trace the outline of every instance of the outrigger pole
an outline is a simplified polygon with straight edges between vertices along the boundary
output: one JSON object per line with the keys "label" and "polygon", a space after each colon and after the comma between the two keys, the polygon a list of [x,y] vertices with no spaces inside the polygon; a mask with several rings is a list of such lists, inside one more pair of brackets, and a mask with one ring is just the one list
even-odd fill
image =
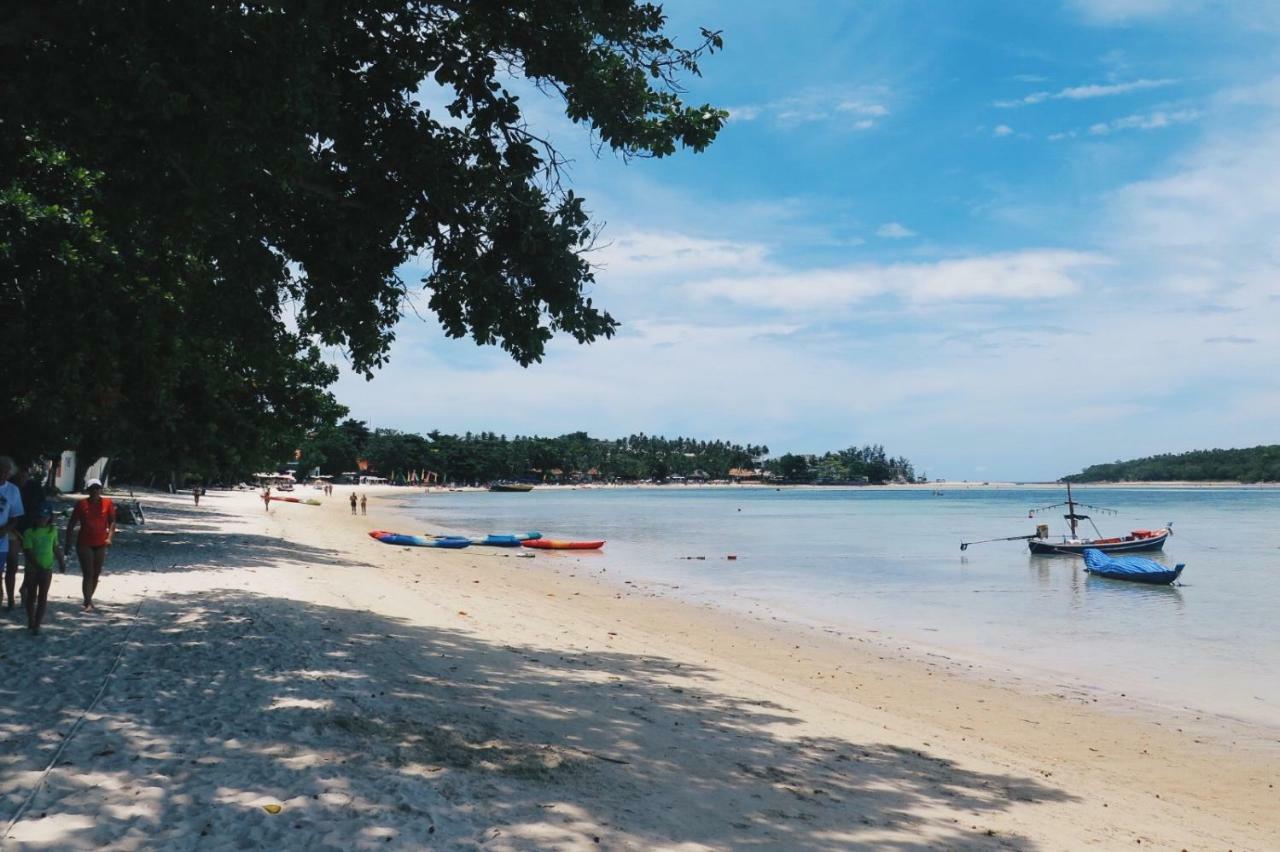
{"label": "outrigger pole", "polygon": [[997,538],[967,542],[961,542],[960,547],[960,551],[965,551],[971,545],[981,543],[985,543],[1002,541],[1021,540],[1028,540],[1036,537],[1035,533],[1030,535],[1017,536],[1001,538]]}

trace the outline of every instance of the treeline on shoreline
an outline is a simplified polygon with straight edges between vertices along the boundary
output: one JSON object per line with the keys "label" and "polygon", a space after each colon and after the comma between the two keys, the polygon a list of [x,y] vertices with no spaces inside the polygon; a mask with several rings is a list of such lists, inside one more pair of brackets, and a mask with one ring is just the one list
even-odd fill
{"label": "treeline on shoreline", "polygon": [[441,482],[476,483],[503,480],[535,482],[600,481],[664,481],[677,477],[688,479],[766,479],[779,482],[824,483],[916,481],[910,461],[888,456],[882,446],[855,447],[818,456],[789,453],[770,459],[768,446],[680,437],[674,438],[638,434],[616,439],[597,439],[581,431],[555,437],[499,435],[491,432],[467,433],[460,436],[433,431],[424,435],[384,428],[370,429],[363,421],[350,420],[314,431],[301,445],[296,467],[301,474],[341,475],[364,468],[364,472],[399,479],[430,473]]}
{"label": "treeline on shoreline", "polygon": [[1063,477],[1062,481],[1075,483],[1094,482],[1157,481],[1231,481],[1243,483],[1270,482],[1280,481],[1280,445],[1263,445],[1250,448],[1198,450],[1177,454],[1164,454],[1131,460],[1088,466],[1081,473]]}

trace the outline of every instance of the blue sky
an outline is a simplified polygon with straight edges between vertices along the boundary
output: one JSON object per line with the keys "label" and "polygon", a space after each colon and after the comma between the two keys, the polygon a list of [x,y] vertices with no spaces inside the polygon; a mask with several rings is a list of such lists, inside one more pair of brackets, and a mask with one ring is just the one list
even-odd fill
{"label": "blue sky", "polygon": [[604,228],[594,298],[624,323],[618,337],[587,347],[557,340],[542,364],[523,370],[497,351],[445,339],[433,322],[403,320],[389,365],[371,382],[345,374],[336,393],[362,420],[399,429],[553,434],[582,429],[604,438],[635,433],[720,437],[805,453],[878,442],[934,476],[975,480],[1055,478],[1092,463],[1153,453],[1280,442],[1280,381],[1276,377],[1280,276],[1280,4],[1197,0],[1067,0],[1063,2],[708,2],[667,3],[672,34],[691,42],[701,25],[723,30],[726,46],[689,85],[688,99],[728,108],[733,116],[717,142],[702,154],[628,163],[594,152],[584,131],[565,120],[556,102],[530,90],[524,97],[530,123],[554,137],[573,162],[568,176]]}

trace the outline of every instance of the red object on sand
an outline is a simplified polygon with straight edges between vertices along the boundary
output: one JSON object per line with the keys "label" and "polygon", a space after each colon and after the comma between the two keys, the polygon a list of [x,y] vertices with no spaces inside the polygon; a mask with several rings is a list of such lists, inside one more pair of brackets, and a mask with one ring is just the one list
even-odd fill
{"label": "red object on sand", "polygon": [[541,538],[522,542],[523,547],[542,549],[589,550],[601,549],[606,541],[572,541]]}

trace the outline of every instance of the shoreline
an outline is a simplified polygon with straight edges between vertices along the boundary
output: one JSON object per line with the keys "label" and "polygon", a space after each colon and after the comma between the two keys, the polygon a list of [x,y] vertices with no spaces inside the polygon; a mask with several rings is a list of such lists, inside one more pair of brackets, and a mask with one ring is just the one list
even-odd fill
{"label": "shoreline", "polygon": [[[1162,719],[1220,743],[1247,744],[1280,753],[1280,726],[1274,719],[1250,715],[1242,709],[1213,709],[1195,705],[1195,700],[1166,691],[1126,688],[1121,681],[1085,677],[1081,673],[1050,665],[1014,660],[909,631],[890,632],[855,619],[829,620],[787,607],[777,601],[763,602],[757,599],[738,605],[727,601],[710,603],[683,595],[662,581],[599,575],[588,578],[614,592],[646,591],[648,598],[657,598],[704,612],[708,607],[728,619],[766,625],[804,637],[818,635],[865,642],[911,666],[941,665],[959,677],[989,681],[1016,690],[1031,691],[1044,696],[1073,696],[1079,703],[1093,705],[1111,715],[1139,719]],[[385,486],[383,491],[369,494],[403,529],[413,531],[423,520],[408,511],[406,504],[392,505],[386,500],[406,497],[403,487]],[[462,560],[486,552],[487,548],[470,548],[449,553],[453,560]],[[439,534],[472,535],[477,531],[433,525]],[[564,554],[540,554],[553,560],[570,558]],[[429,511],[429,504],[421,504],[422,511]]]}
{"label": "shoreline", "polygon": [[779,626],[598,578],[601,566],[581,557],[412,549],[378,544],[364,532],[394,522],[380,495],[404,495],[404,488],[370,488],[370,516],[349,516],[342,486],[324,506],[262,506],[254,493],[209,492],[197,510],[184,498],[145,494],[149,524],[125,530],[103,577],[101,618],[70,612],[79,577],[55,577],[46,632],[27,638],[10,617],[0,638],[12,675],[3,682],[6,736],[20,746],[0,771],[0,798],[9,812],[31,790],[61,737],[101,686],[101,694],[8,838],[31,847],[158,844],[201,836],[217,847],[248,836],[258,845],[375,848],[478,846],[500,849],[670,849],[907,847],[1018,848],[1134,847],[1262,849],[1279,839],[1274,753],[1251,744],[1230,748],[1156,723],[1098,711],[1085,696],[1053,697],[957,674],[945,661],[907,659],[864,637]]}
{"label": "shoreline", "polygon": [[[741,482],[673,483],[624,483],[536,484],[532,490],[552,492],[571,490],[686,490],[731,489],[850,491],[940,491],[989,490],[1030,490],[1065,489],[1065,482],[997,482],[948,481],[933,483],[892,483],[873,485]],[[1259,483],[1175,481],[1132,481],[1128,482],[1103,482],[1073,483],[1073,487],[1087,489],[1175,490],[1263,490],[1280,489],[1280,482]],[[358,489],[385,488],[402,493],[407,490],[426,493],[483,493],[489,490],[484,486],[462,486],[456,487],[409,485],[345,486],[338,487]],[[299,490],[306,491],[311,486],[299,486]]]}

